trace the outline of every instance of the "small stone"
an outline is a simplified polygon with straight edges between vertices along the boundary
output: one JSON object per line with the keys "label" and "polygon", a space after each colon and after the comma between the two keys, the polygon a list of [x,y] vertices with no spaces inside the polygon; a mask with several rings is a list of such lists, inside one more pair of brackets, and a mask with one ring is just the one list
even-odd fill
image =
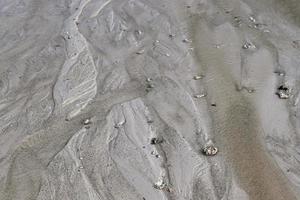
{"label": "small stone", "polygon": [[275,71],[276,74],[280,76],[285,76],[285,72],[283,71]]}
{"label": "small stone", "polygon": [[136,53],[137,55],[141,55],[144,54],[145,50],[143,49],[141,50],[140,50],[137,52]]}
{"label": "small stone", "polygon": [[207,147],[203,148],[202,153],[207,156],[213,156],[217,154],[218,152],[218,148],[214,146],[210,145],[211,146],[205,146]]}
{"label": "small stone", "polygon": [[190,40],[185,38],[185,39],[182,40],[182,42],[186,43],[190,43],[192,41]]}
{"label": "small stone", "polygon": [[195,80],[199,80],[203,78],[205,76],[203,75],[196,75],[192,78]]}
{"label": "small stone", "polygon": [[247,42],[241,47],[244,49],[255,49],[256,47],[252,44]]}
{"label": "small stone", "polygon": [[206,97],[208,95],[204,93],[202,94],[196,94],[195,93],[194,98],[199,98]]}
{"label": "small stone", "polygon": [[142,34],[142,31],[140,30],[135,30],[135,34],[140,35]]}
{"label": "small stone", "polygon": [[250,15],[249,20],[254,23],[256,22],[256,19],[252,16],[251,17]]}
{"label": "small stone", "polygon": [[83,160],[83,157],[79,157],[80,160]]}
{"label": "small stone", "polygon": [[175,36],[175,34],[169,34],[169,38],[173,39]]}
{"label": "small stone", "polygon": [[114,125],[116,126],[113,126],[117,129],[121,128],[125,123],[125,121],[121,121],[123,122],[120,122]]}
{"label": "small stone", "polygon": [[162,179],[164,178],[160,178],[160,180],[158,181],[153,185],[155,189],[162,190],[166,189],[167,187],[167,183]]}
{"label": "small stone", "polygon": [[147,120],[148,125],[149,124],[154,123],[154,120],[148,119],[150,120]]}
{"label": "small stone", "polygon": [[251,88],[244,88],[246,89],[248,93],[254,93],[255,91],[255,89]]}
{"label": "small stone", "polygon": [[151,78],[148,78],[147,77],[146,82],[150,82],[154,79]]}
{"label": "small stone", "polygon": [[154,84],[147,84],[147,88],[151,89],[154,88]]}
{"label": "small stone", "polygon": [[234,26],[236,27],[240,27],[242,25],[242,21],[240,17],[236,16],[235,18],[234,16],[234,22],[235,22]]}
{"label": "small stone", "polygon": [[300,49],[300,40],[296,40],[292,41],[292,46],[297,49]]}
{"label": "small stone", "polygon": [[88,125],[92,123],[90,119],[88,118],[83,121],[83,125]]}
{"label": "small stone", "polygon": [[159,138],[152,138],[150,142],[150,144],[154,145],[163,143],[163,139]]}
{"label": "small stone", "polygon": [[288,99],[290,97],[291,93],[291,89],[284,85],[282,85],[278,87],[277,90],[276,94],[277,94],[280,99]]}
{"label": "small stone", "polygon": [[155,40],[153,44],[155,46],[161,42],[159,40]]}

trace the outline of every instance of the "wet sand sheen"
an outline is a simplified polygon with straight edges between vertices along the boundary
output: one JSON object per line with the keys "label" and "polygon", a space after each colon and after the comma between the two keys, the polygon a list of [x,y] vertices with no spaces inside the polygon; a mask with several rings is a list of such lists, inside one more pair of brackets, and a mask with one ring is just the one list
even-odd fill
{"label": "wet sand sheen", "polygon": [[192,28],[193,38],[195,46],[195,56],[207,77],[207,79],[212,79],[206,83],[208,91],[210,91],[210,96],[213,96],[217,104],[217,108],[212,113],[213,126],[215,133],[215,139],[225,157],[227,158],[240,185],[248,194],[251,200],[259,200],[263,199],[268,200],[292,200],[296,198],[287,185],[287,180],[283,177],[282,173],[278,168],[276,164],[272,162],[266,150],[262,145],[261,140],[263,133],[254,107],[243,92],[238,92],[233,78],[230,72],[229,62],[226,58],[221,50],[212,47],[211,43],[213,40],[213,34],[205,23],[201,23],[202,19],[195,17]]}

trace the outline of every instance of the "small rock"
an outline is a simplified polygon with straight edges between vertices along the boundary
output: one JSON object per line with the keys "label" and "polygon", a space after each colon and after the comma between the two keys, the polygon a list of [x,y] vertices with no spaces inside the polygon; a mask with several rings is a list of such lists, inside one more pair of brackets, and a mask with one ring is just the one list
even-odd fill
{"label": "small rock", "polygon": [[206,97],[208,95],[204,93],[202,94],[196,94],[195,93],[194,98],[199,98]]}
{"label": "small rock", "polygon": [[252,16],[251,17],[250,15],[249,20],[254,23],[256,22],[256,19]]}
{"label": "small rock", "polygon": [[203,147],[202,153],[207,156],[213,156],[217,154],[218,152],[218,148],[212,145],[208,146],[207,145],[204,149]]}
{"label": "small rock", "polygon": [[121,121],[123,122],[120,122],[114,125],[116,126],[113,126],[117,129],[122,127],[125,123],[125,121]]}
{"label": "small rock", "polygon": [[234,16],[234,26],[236,27],[240,27],[242,25],[242,21],[240,17],[236,16],[235,18]]}
{"label": "small rock", "polygon": [[162,190],[166,189],[167,188],[167,184],[163,179],[162,177],[159,181],[158,181],[153,185],[155,189]]}
{"label": "small rock", "polygon": [[175,34],[169,34],[169,38],[173,39],[175,36]]}
{"label": "small rock", "polygon": [[142,31],[140,30],[135,30],[135,34],[137,35],[141,35],[142,33]]}
{"label": "small rock", "polygon": [[241,47],[244,49],[255,49],[256,47],[252,44],[248,42],[247,42]]}
{"label": "small rock", "polygon": [[283,71],[275,71],[276,74],[280,76],[285,76],[285,72]]}
{"label": "small rock", "polygon": [[190,40],[185,38],[185,39],[182,40],[182,42],[186,43],[190,43],[192,41]]}
{"label": "small rock", "polygon": [[88,118],[83,121],[83,125],[88,125],[92,123],[90,119],[91,118]]}
{"label": "small rock", "polygon": [[145,50],[143,49],[136,52],[137,55],[140,55],[144,54]]}
{"label": "small rock", "polygon": [[148,120],[147,121],[148,124],[154,123],[154,120],[150,119]]}
{"label": "small rock", "polygon": [[199,80],[203,78],[205,76],[203,75],[196,75],[192,78],[195,80]]}
{"label": "small rock", "polygon": [[246,87],[247,88],[245,88],[248,93],[254,93],[255,91],[255,89]]}
{"label": "small rock", "polygon": [[292,41],[292,46],[297,49],[300,49],[300,40],[296,40]]}
{"label": "small rock", "polygon": [[288,99],[290,97],[291,93],[291,89],[284,85],[282,85],[278,87],[277,90],[276,94],[277,94],[280,99]]}
{"label": "small rock", "polygon": [[154,84],[147,84],[147,86],[146,87],[150,89],[154,88]]}
{"label": "small rock", "polygon": [[151,155],[153,155],[157,158],[161,157],[160,156],[156,151],[151,151]]}
{"label": "small rock", "polygon": [[163,143],[163,139],[159,138],[152,138],[150,142],[150,144],[154,145]]}

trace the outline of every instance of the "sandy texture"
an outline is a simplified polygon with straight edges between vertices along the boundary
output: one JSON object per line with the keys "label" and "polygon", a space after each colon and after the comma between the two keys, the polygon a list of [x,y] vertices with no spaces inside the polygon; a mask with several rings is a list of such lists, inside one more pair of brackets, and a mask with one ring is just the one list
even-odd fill
{"label": "sandy texture", "polygon": [[[300,2],[296,0],[225,0],[73,0],[0,0],[0,200],[295,200],[300,199],[300,70]],[[276,92],[279,85],[286,85],[290,90],[287,99],[280,99]],[[205,156],[201,150],[208,145],[214,145],[220,151],[214,156]]]}

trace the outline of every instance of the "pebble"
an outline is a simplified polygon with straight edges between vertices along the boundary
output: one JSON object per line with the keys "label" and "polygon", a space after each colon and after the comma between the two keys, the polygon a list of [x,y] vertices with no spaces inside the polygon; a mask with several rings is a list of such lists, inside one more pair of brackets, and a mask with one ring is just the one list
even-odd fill
{"label": "pebble", "polygon": [[274,72],[280,76],[285,76],[285,72],[283,71],[276,71]]}
{"label": "pebble", "polygon": [[211,146],[207,146],[203,148],[202,153],[207,156],[213,156],[217,154],[218,152],[218,148],[214,146],[210,145]]}
{"label": "pebble", "polygon": [[154,184],[154,188],[159,190],[163,190],[163,189],[167,188],[167,184],[163,179],[162,177],[160,180],[155,183]]}
{"label": "pebble", "polygon": [[252,16],[251,17],[250,15],[249,20],[254,23],[256,22],[256,19]]}
{"label": "pebble", "polygon": [[241,47],[244,49],[255,49],[256,47],[252,44],[247,42]]}
{"label": "pebble", "polygon": [[163,143],[163,139],[159,138],[152,138],[150,142],[150,144],[154,145]]}
{"label": "pebble", "polygon": [[92,123],[90,119],[88,118],[83,121],[83,125],[88,125]]}
{"label": "pebble", "polygon": [[182,42],[186,43],[190,43],[192,41],[188,39],[183,39]]}
{"label": "pebble", "polygon": [[200,98],[208,96],[204,93],[205,94],[196,94],[195,93],[194,98]]}
{"label": "pebble", "polygon": [[143,49],[136,52],[137,55],[140,55],[144,54],[145,50]]}
{"label": "pebble", "polygon": [[115,125],[114,127],[118,129],[118,128],[122,127],[125,123],[125,121],[121,122],[120,122],[116,124]]}
{"label": "pebble", "polygon": [[282,85],[278,87],[277,90],[276,94],[277,94],[280,99],[288,99],[290,97],[291,93],[291,89],[284,85]]}
{"label": "pebble", "polygon": [[195,80],[199,80],[203,78],[205,76],[203,75],[196,75],[192,78]]}

